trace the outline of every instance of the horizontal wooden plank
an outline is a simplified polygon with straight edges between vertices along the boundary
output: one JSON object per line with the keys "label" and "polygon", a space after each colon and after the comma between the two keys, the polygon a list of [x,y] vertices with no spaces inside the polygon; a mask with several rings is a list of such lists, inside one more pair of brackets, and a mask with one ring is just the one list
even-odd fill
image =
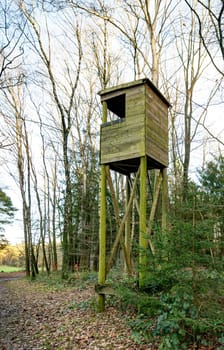
{"label": "horizontal wooden plank", "polygon": [[151,91],[147,93],[146,94],[146,102],[155,106],[156,106],[156,108],[163,110],[165,112],[167,112],[169,108],[163,101],[164,100],[162,100],[155,94]]}
{"label": "horizontal wooden plank", "polygon": [[126,161],[129,159],[133,159],[141,157],[145,155],[146,153],[145,151],[140,148],[135,147],[131,152],[130,148],[125,154],[125,150],[121,153],[122,152],[114,153],[103,153],[101,149],[100,156],[100,163],[103,164],[108,164],[116,162],[125,161]]}
{"label": "horizontal wooden plank", "polygon": [[163,140],[159,138],[154,137],[156,138],[150,137],[152,138],[147,138],[146,141],[146,148],[150,147],[151,145],[155,145],[155,147],[157,147],[163,151],[167,152],[168,150],[168,143]]}
{"label": "horizontal wooden plank", "polygon": [[110,93],[114,91],[119,91],[129,89],[134,89],[140,87],[145,86],[146,82],[146,79],[140,79],[138,80],[137,80],[121,84],[120,84],[116,86],[109,87],[105,89],[100,91],[99,94],[99,95],[103,96],[102,95]]}
{"label": "horizontal wooden plank", "polygon": [[146,154],[150,157],[154,159],[165,166],[169,165],[168,164],[168,147],[167,149],[159,147],[157,143],[157,145],[152,142],[148,141],[146,147]]}
{"label": "horizontal wooden plank", "polygon": [[159,99],[168,106],[170,106],[169,102],[166,99],[153,83],[148,79],[146,78],[142,79],[141,79],[126,83],[111,87],[105,89],[100,91],[99,94],[101,97],[101,99],[105,97],[103,96],[107,96],[114,92],[121,92],[130,90],[131,91],[136,89],[137,88],[143,88],[147,90],[148,91],[150,91],[158,97],[158,99]]}
{"label": "horizontal wooden plank", "polygon": [[108,295],[118,295],[118,293],[114,287],[114,286],[110,284],[104,285],[96,284],[95,287],[95,292],[99,294]]}
{"label": "horizontal wooden plank", "polygon": [[170,106],[170,104],[164,97],[159,91],[159,93],[153,89],[152,89],[148,86],[146,86],[146,98],[153,99],[153,101],[159,102],[166,107],[167,110]]}
{"label": "horizontal wooden plank", "polygon": [[113,154],[114,153],[119,153],[117,152],[128,154],[128,152],[132,152],[136,149],[137,153],[139,150],[143,150],[144,148],[145,143],[143,138],[139,138],[135,137],[137,138],[113,139],[105,140],[101,139],[101,152],[105,154],[109,153]]}
{"label": "horizontal wooden plank", "polygon": [[143,95],[145,92],[145,87],[140,85],[135,87],[129,88],[125,88],[121,90],[115,90],[102,95],[101,97],[101,101],[107,101],[115,97],[125,95],[126,99],[126,101],[133,98],[138,98],[142,99]]}
{"label": "horizontal wooden plank", "polygon": [[123,134],[122,135],[112,134],[102,133],[101,140],[101,164],[107,164],[111,162],[139,157],[145,154],[144,130],[140,133],[130,133],[130,130]]}
{"label": "horizontal wooden plank", "polygon": [[132,124],[125,124],[127,125],[121,124],[123,125],[116,124],[101,128],[101,139],[106,141],[107,139],[113,141],[115,137],[117,140],[122,139],[122,142],[125,142],[126,139],[138,138],[139,139],[143,137],[145,133],[145,128],[143,123],[139,123],[139,124],[134,123]]}
{"label": "horizontal wooden plank", "polygon": [[159,106],[158,106],[153,103],[149,103],[147,100],[146,102],[146,113],[149,112],[154,113],[152,114],[158,115],[162,118],[167,118],[168,113],[167,110],[165,110]]}
{"label": "horizontal wooden plank", "polygon": [[125,90],[122,91],[114,91],[108,94],[106,94],[102,96],[101,97],[101,102],[110,100],[111,99],[115,97],[121,96],[127,93],[126,92]]}
{"label": "horizontal wooden plank", "polygon": [[160,114],[155,112],[155,113],[152,111],[147,111],[146,114],[146,122],[154,122],[154,121],[158,124],[162,125],[164,128],[168,129],[168,120],[167,116],[161,115]]}
{"label": "horizontal wooden plank", "polygon": [[149,134],[154,133],[162,137],[163,138],[168,139],[168,130],[165,128],[160,124],[152,123],[151,121],[146,123],[146,135],[151,135]]}

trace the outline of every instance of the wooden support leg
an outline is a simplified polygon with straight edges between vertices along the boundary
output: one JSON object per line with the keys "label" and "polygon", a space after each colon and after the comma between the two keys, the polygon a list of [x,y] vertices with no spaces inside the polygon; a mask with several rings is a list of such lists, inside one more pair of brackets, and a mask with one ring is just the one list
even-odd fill
{"label": "wooden support leg", "polygon": [[[121,223],[119,213],[119,206],[118,201],[116,197],[114,188],[111,176],[109,167],[106,168],[106,173],[107,181],[111,194],[111,198],[113,203],[116,220],[118,231]],[[123,239],[123,237],[121,234],[120,241],[121,245],[124,253],[125,263],[129,274],[131,274],[131,269],[130,254],[128,254],[127,248]],[[110,257],[109,260],[110,262]]]}
{"label": "wooden support leg", "polygon": [[126,220],[127,222],[127,218],[131,209],[131,207],[133,200],[135,192],[137,186],[137,182],[139,175],[139,171],[138,171],[135,178],[131,192],[129,200],[127,206],[126,211],[122,219],[116,236],[113,246],[111,250],[111,253],[108,260],[107,267],[107,274],[110,270],[115,254],[117,250],[118,245],[121,240],[122,235],[125,225]]}
{"label": "wooden support leg", "polygon": [[139,239],[139,269],[140,267],[139,276],[139,286],[140,288],[144,287],[145,283],[146,273],[146,250],[147,246],[146,227],[146,190],[147,168],[147,160],[146,156],[140,158],[140,206]]}
{"label": "wooden support leg", "polygon": [[[102,164],[101,169],[101,182],[100,203],[100,218],[99,239],[99,267],[98,282],[101,286],[105,283],[106,273],[106,166]],[[98,307],[98,311],[100,312],[104,311],[105,305],[105,295],[101,294],[99,294]]]}
{"label": "wooden support leg", "polygon": [[[127,217],[127,220],[125,224],[125,244],[127,255],[127,260],[130,261],[131,257],[131,234],[130,230],[131,226],[131,213],[130,211]],[[130,178],[128,175],[126,178],[126,202],[125,207],[127,208],[130,196]],[[126,271],[128,270],[127,261],[126,261],[125,265],[125,269]]]}
{"label": "wooden support leg", "polygon": [[[99,235],[99,266],[98,281],[99,285],[101,285],[105,284],[106,274],[106,176],[107,166],[105,165],[101,165],[101,169],[100,192],[100,199],[99,204],[100,202],[99,215],[100,220]],[[99,294],[98,299],[98,311],[100,312],[104,311],[105,307],[105,295],[103,294]],[[107,106],[106,102],[103,102],[103,116],[102,121],[104,124],[107,120]]]}
{"label": "wooden support leg", "polygon": [[167,229],[167,214],[168,196],[168,186],[167,173],[167,169],[165,168],[161,170],[162,174],[162,232],[165,233]]}

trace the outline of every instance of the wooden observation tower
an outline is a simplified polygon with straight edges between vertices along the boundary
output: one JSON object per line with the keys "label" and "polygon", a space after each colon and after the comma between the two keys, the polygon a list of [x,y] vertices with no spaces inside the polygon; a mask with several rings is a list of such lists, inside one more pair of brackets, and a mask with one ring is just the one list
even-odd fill
{"label": "wooden observation tower", "polygon": [[[139,245],[140,249],[139,256],[139,264],[143,267],[146,262],[146,256],[144,252],[148,246],[152,223],[154,218],[159,195],[161,187],[162,207],[162,229],[166,228],[166,211],[167,189],[166,168],[168,164],[168,109],[170,104],[149,79],[142,79],[106,89],[99,92],[103,106],[103,114],[100,139],[100,154],[101,174],[100,195],[99,266],[98,288],[99,298],[99,311],[104,310],[105,296],[105,285],[106,275],[110,270],[118,245],[121,244],[124,253],[127,269],[130,271],[131,261],[129,245],[130,239],[130,211],[138,183],[139,185]],[[111,192],[117,224],[117,235],[109,257],[106,262],[106,188],[107,184]],[[121,220],[119,213],[118,205],[110,173],[110,169],[127,176],[126,197],[126,210]],[[158,169],[158,173],[150,214],[147,219],[146,200],[148,170]],[[139,287],[144,286],[144,272],[139,272]],[[108,110],[116,116],[115,120],[107,122]],[[130,175],[135,176],[131,184]]]}

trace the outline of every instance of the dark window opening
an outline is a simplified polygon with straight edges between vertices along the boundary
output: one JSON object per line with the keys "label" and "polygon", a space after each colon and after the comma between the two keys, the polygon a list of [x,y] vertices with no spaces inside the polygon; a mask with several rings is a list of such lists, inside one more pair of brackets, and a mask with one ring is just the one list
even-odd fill
{"label": "dark window opening", "polygon": [[125,118],[125,94],[124,94],[108,99],[107,102],[107,107],[109,110],[120,118]]}

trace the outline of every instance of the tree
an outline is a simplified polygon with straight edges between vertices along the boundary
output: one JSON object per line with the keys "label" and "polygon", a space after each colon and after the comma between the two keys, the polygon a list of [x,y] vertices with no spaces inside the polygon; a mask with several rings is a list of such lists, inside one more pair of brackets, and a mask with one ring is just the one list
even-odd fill
{"label": "tree", "polygon": [[218,72],[223,76],[224,76],[223,64],[224,60],[224,39],[223,35],[224,27],[223,19],[224,11],[224,4],[223,0],[212,1],[210,0],[206,1],[202,0],[197,0],[197,7],[194,6],[194,1],[193,4],[188,0],[184,0],[187,4],[196,17],[199,25],[199,35],[212,63]]}
{"label": "tree", "polygon": [[25,24],[21,26],[19,13],[14,1],[10,1],[1,1],[0,8],[0,36],[1,40],[0,49],[0,88],[2,89],[12,84],[17,84],[21,79],[23,75],[22,74],[14,75],[12,80],[8,81],[6,73],[16,69],[22,64],[20,59],[23,54],[22,40]]}
{"label": "tree", "polygon": [[[13,156],[16,163],[18,174],[18,182],[22,200],[23,224],[25,248],[26,266],[26,273],[33,279],[38,271],[37,260],[35,256],[34,247],[34,238],[32,234],[32,204],[33,200],[32,195],[32,181],[31,177],[32,171],[32,165],[30,141],[27,128],[27,122],[25,117],[24,94],[24,90],[22,84],[15,86],[10,86],[6,89],[3,90],[4,97],[7,104],[7,112],[4,116],[9,129],[9,133],[12,140],[13,148]],[[13,174],[14,179],[17,180],[15,175]]]}
{"label": "tree", "polygon": [[9,242],[6,238],[4,234],[0,234],[0,251],[4,249],[9,245]]}
{"label": "tree", "polygon": [[[34,15],[34,7],[28,8],[24,2],[20,2],[20,6],[21,12],[29,24],[33,34],[38,44],[37,46],[35,39],[30,42],[33,46],[39,57],[44,67],[44,74],[47,74],[49,84],[51,91],[51,96],[60,119],[60,128],[61,132],[64,175],[65,180],[64,211],[64,226],[62,235],[63,257],[62,276],[66,278],[68,270],[72,267],[72,255],[70,249],[73,244],[72,217],[72,194],[71,171],[71,165],[69,157],[69,145],[71,133],[73,113],[73,109],[76,91],[78,86],[80,74],[80,70],[82,58],[82,49],[79,25],[74,26],[69,17],[64,16],[71,26],[76,39],[77,49],[76,53],[77,59],[76,71],[68,65],[65,56],[64,63],[64,68],[67,73],[65,81],[61,81],[56,74],[56,72],[52,58],[51,45],[51,40],[49,35],[45,39],[48,39],[48,48],[46,49],[40,26]],[[49,29],[46,20],[46,31],[49,34]],[[65,84],[69,82],[69,86]]]}
{"label": "tree", "polygon": [[17,209],[14,207],[13,206],[11,199],[0,187],[0,222],[1,228],[0,226],[0,231],[4,230],[3,225],[11,223],[15,213]]}
{"label": "tree", "polygon": [[217,156],[214,156],[213,160],[207,162],[203,168],[198,171],[199,175],[199,179],[201,196],[203,204],[205,208],[204,217],[206,220],[210,219],[211,225],[210,224],[211,230],[210,235],[213,236],[213,240],[217,245],[221,254],[224,254],[223,236],[224,238],[224,199],[224,157],[221,153]]}
{"label": "tree", "polygon": [[[189,176],[189,170],[191,153],[192,143],[197,131],[198,127],[198,122],[196,122],[194,127],[194,104],[193,99],[195,92],[197,83],[198,83],[203,71],[205,68],[205,54],[202,48],[202,41],[197,39],[198,37],[197,32],[196,19],[194,14],[192,14],[190,20],[190,29],[185,38],[185,25],[183,21],[181,21],[180,26],[181,40],[177,40],[177,51],[179,55],[183,69],[184,82],[185,86],[184,107],[183,115],[184,113],[184,153],[182,165],[183,165],[183,182],[182,187],[184,200],[187,196]],[[199,119],[200,122],[200,116]]]}

